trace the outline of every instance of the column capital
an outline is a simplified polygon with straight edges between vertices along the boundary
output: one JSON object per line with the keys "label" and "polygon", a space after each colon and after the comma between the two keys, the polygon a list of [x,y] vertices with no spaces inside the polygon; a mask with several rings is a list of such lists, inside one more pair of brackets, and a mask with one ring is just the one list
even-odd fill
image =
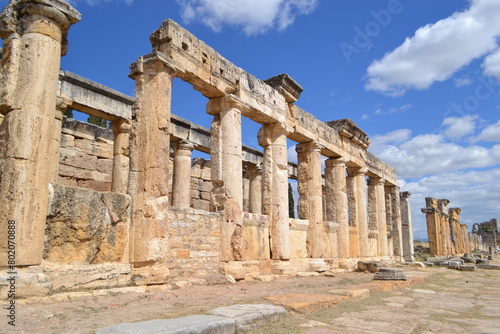
{"label": "column capital", "polygon": [[176,149],[179,150],[192,152],[194,149],[194,143],[186,140],[181,140],[176,143]]}
{"label": "column capital", "polygon": [[285,123],[275,122],[276,123],[271,123],[263,125],[260,129],[257,136],[258,138],[258,144],[262,147],[267,147],[271,145],[274,137],[276,136],[283,135],[287,136],[289,134],[293,132],[293,128]]}
{"label": "column capital", "polygon": [[400,195],[401,197],[406,198],[410,198],[411,196],[411,192],[405,191],[406,192],[401,192]]}
{"label": "column capital", "polygon": [[130,133],[132,126],[132,125],[130,120],[122,119],[117,119],[119,120],[111,121],[110,126],[116,138],[117,134],[124,133]]}
{"label": "column capital", "polygon": [[369,182],[367,182],[369,186],[371,185],[373,186],[378,185],[382,185],[382,187],[385,183],[385,179],[382,178],[377,176],[369,176],[368,181]]}
{"label": "column capital", "polygon": [[363,167],[349,167],[348,166],[347,171],[349,177],[360,176],[364,176],[368,171],[368,169]]}
{"label": "column capital", "polygon": [[241,112],[245,107],[244,102],[238,97],[232,94],[229,94],[222,97],[211,98],[207,104],[206,110],[208,114],[213,115],[217,115],[224,111],[232,109],[237,109]]}
{"label": "column capital", "polygon": [[164,72],[168,74],[173,78],[176,76],[178,66],[175,62],[166,55],[158,51],[154,51],[147,55],[139,57],[139,59],[135,62],[130,65],[130,69],[129,78],[136,80],[138,76],[143,75],[147,69],[154,69],[158,73]]}
{"label": "column capital", "polygon": [[[29,23],[29,30],[23,22],[25,19],[36,20],[35,15],[47,18],[59,26],[61,35],[59,37],[62,44],[62,55],[66,54],[67,46],[66,38],[68,30],[71,25],[80,21],[81,15],[77,10],[64,1],[60,0],[19,0],[17,1],[10,1],[8,5],[4,8],[0,14],[0,38],[5,39],[9,36],[14,33],[22,34],[28,32],[41,33],[47,35],[48,30],[44,25],[38,24],[33,25]],[[54,38],[58,37],[48,34]]]}
{"label": "column capital", "polygon": [[342,157],[337,158],[329,157],[325,162],[326,167],[345,167],[347,162],[349,162],[349,159]]}
{"label": "column capital", "polygon": [[56,109],[61,112],[64,113],[67,109],[69,107],[72,105],[73,101],[72,99],[66,96],[58,96],[56,102]]}
{"label": "column capital", "polygon": [[300,143],[296,145],[296,151],[297,153],[310,152],[320,152],[323,147],[322,145],[314,141],[309,141],[311,142]]}
{"label": "column capital", "polygon": [[255,164],[247,163],[247,172],[261,173],[262,169],[261,163]]}

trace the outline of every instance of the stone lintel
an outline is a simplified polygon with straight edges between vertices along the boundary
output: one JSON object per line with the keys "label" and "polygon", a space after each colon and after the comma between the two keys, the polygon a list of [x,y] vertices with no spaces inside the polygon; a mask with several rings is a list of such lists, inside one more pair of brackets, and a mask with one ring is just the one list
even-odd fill
{"label": "stone lintel", "polygon": [[437,208],[432,208],[432,207],[430,208],[423,208],[421,209],[422,213],[430,214],[435,213],[438,211]]}
{"label": "stone lintel", "polygon": [[368,148],[370,144],[370,140],[367,136],[367,134],[358,127],[355,122],[349,119],[343,119],[339,120],[330,121],[326,122],[327,125],[337,130],[340,135],[352,141],[357,144],[363,148]]}
{"label": "stone lintel", "polygon": [[297,101],[303,89],[300,85],[287,74],[280,74],[282,75],[275,76],[268,79],[264,80],[264,82],[280,92],[285,98],[288,103],[293,103]]}

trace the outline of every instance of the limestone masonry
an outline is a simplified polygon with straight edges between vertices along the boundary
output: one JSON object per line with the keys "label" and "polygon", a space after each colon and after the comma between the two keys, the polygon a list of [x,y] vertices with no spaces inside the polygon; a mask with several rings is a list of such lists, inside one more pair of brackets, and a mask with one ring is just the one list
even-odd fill
{"label": "limestone masonry", "polygon": [[[394,169],[367,151],[370,141],[365,133],[350,119],[322,122],[295,105],[302,91],[301,86],[285,73],[262,81],[230,62],[175,22],[167,19],[151,36],[152,51],[131,65],[130,78],[136,81],[135,98],[130,97],[67,71],[60,71],[60,57],[66,53],[69,27],[80,20],[80,14],[63,0],[11,0],[0,15],[0,36],[3,40],[0,74],[0,271],[0,296],[5,294],[2,277],[8,270],[7,242],[9,234],[8,221],[15,222],[16,267],[19,275],[18,296],[46,295],[62,291],[136,285],[163,284],[182,281],[205,282],[223,274],[239,279],[270,274],[288,275],[304,271],[325,271],[335,268],[355,268],[359,260],[382,260],[388,263],[402,263],[413,260],[412,223],[408,192],[400,193]],[[206,112],[214,118],[209,130],[177,116],[171,110],[171,88],[174,77],[182,79],[208,99]],[[241,124],[242,116],[262,125],[257,137],[261,151],[242,145]],[[435,252],[464,251],[472,247],[455,217],[450,232],[458,235],[455,243],[443,242]],[[63,117],[68,107],[110,121],[110,130]],[[288,189],[289,178],[298,181],[298,219],[289,218]],[[287,138],[297,143],[298,164],[289,163],[287,157]],[[194,150],[210,154],[210,160],[192,158]],[[326,167],[322,170],[322,158],[326,158]]]}

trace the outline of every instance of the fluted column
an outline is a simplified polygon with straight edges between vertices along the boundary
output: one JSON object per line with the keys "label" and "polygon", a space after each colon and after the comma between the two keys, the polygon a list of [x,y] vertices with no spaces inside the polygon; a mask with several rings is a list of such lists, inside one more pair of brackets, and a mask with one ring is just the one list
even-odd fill
{"label": "fluted column", "polygon": [[128,120],[121,119],[116,121],[111,122],[111,128],[114,134],[113,161],[112,184],[112,192],[127,193],[130,165],[130,160],[129,156],[130,152],[130,140],[131,122]]}
{"label": "fluted column", "polygon": [[297,172],[299,200],[298,201],[298,215],[300,219],[305,219],[309,221],[309,227],[307,235],[306,245],[310,258],[318,258],[326,256],[326,231],[323,216],[322,182],[320,145],[314,142],[300,143],[295,147],[298,154],[298,167]]}
{"label": "fluted column", "polygon": [[390,186],[386,186],[386,195],[388,199],[387,206],[391,208],[390,212],[387,216],[388,220],[388,226],[391,225],[388,229],[392,239],[392,251],[394,256],[401,257],[403,256],[403,247],[402,224],[401,207],[400,192],[400,188],[394,184]]}
{"label": "fluted column", "polygon": [[414,254],[413,233],[412,226],[411,205],[409,201],[411,194],[410,192],[401,192],[400,197],[401,214],[402,226],[402,235],[403,253],[404,259],[408,262],[414,261]]}
{"label": "fluted column", "polygon": [[358,167],[349,167],[347,170],[348,175],[347,180],[347,184],[349,204],[349,226],[358,226],[358,236],[359,234],[358,242],[359,256],[364,257],[370,256],[370,246],[368,236],[368,228],[367,203],[367,190],[365,176],[367,169]]}
{"label": "fluted column", "polygon": [[168,241],[167,228],[168,223],[169,189],[170,135],[171,95],[172,81],[175,75],[176,71],[166,56],[158,52],[140,58],[136,63],[132,64],[130,77],[135,80],[135,118],[132,125],[130,137],[130,172],[128,192],[132,198],[132,221],[131,232],[132,236],[131,255],[133,264],[156,262],[163,258],[167,250]]}
{"label": "fluted column", "polygon": [[249,181],[249,212],[254,213],[258,213],[258,214],[262,213],[262,169],[260,165],[248,165],[247,170]]}
{"label": "fluted column", "polygon": [[331,222],[338,223],[339,225],[337,232],[338,245],[332,245],[337,248],[338,257],[345,258],[349,257],[349,228],[348,201],[347,190],[346,159],[340,158],[337,159],[331,158],[325,161],[325,194],[324,194],[326,210],[325,211],[326,215],[325,220]]}
{"label": "fluted column", "polygon": [[243,194],[242,161],[241,120],[241,109],[237,100],[234,96],[228,95],[222,98],[212,98],[207,105],[207,112],[214,116],[211,127],[211,143],[212,181],[214,185],[213,192],[222,197],[218,199],[219,203],[215,206],[224,209],[224,220],[221,226],[221,252],[220,257],[221,261],[242,260],[243,242],[242,230],[243,226]]}
{"label": "fluted column", "polygon": [[176,143],[174,151],[173,171],[172,192],[172,205],[181,208],[189,208],[191,203],[190,181],[191,179],[191,159],[194,146],[191,142],[183,140]]}
{"label": "fluted column", "polygon": [[[61,112],[56,110],[58,81],[61,57],[66,51],[66,36],[70,26],[80,20],[80,13],[64,1],[52,0],[39,1],[31,0],[10,1],[0,17],[0,36],[3,40],[0,73],[0,113],[4,115],[0,128],[0,162],[0,267],[8,265],[8,240],[15,242],[15,265],[22,266],[41,264],[43,254],[49,183],[54,180],[57,167],[57,158],[54,162],[53,150],[55,137],[60,134],[60,128],[57,124]],[[15,239],[9,238],[10,231],[14,231]]]}
{"label": "fluted column", "polygon": [[260,130],[258,134],[259,145],[264,148],[264,155],[262,169],[262,213],[270,216],[271,220],[270,227],[270,246],[272,259],[281,260],[286,260],[290,258],[290,235],[288,215],[288,164],[287,135],[291,130],[286,124],[278,123],[272,123],[263,126]]}

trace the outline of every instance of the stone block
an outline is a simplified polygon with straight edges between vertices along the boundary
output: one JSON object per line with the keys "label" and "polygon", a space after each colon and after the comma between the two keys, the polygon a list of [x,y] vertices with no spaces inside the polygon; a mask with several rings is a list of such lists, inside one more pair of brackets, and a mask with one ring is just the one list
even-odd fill
{"label": "stone block", "polygon": [[246,305],[235,305],[228,307],[222,307],[211,310],[208,313],[212,315],[230,318],[234,319],[236,324],[236,333],[244,333],[278,320],[288,315],[288,313],[284,307],[265,304],[248,304]]}
{"label": "stone block", "polygon": [[292,310],[296,312],[303,313],[311,312],[320,309],[329,307],[340,303],[350,298],[346,296],[333,295],[333,296],[328,295],[314,294],[288,294],[286,295],[276,295],[267,297],[264,299],[272,301]]}
{"label": "stone block", "polygon": [[202,334],[234,334],[236,326],[235,320],[230,318],[210,315],[194,315],[180,318],[163,320],[155,320],[124,324],[106,327],[96,331],[96,334],[189,334],[193,333]]}
{"label": "stone block", "polygon": [[477,269],[475,265],[460,265],[457,269],[463,271],[476,271],[476,269]]}
{"label": "stone block", "polygon": [[402,280],[406,281],[407,279],[406,273],[403,270],[399,269],[386,268],[382,268],[375,274],[374,279],[377,280]]}
{"label": "stone block", "polygon": [[365,297],[370,296],[370,290],[366,288],[363,288],[359,289],[338,289],[330,290],[329,293],[336,295],[346,296],[354,298],[355,297]]}
{"label": "stone block", "polygon": [[112,174],[113,166],[113,160],[111,159],[98,159],[97,162],[97,171],[101,173],[110,174]]}
{"label": "stone block", "polygon": [[372,273],[377,273],[380,269],[389,267],[388,266],[388,265],[382,262],[378,261],[358,261],[357,264],[358,270],[363,271],[368,271]]}

